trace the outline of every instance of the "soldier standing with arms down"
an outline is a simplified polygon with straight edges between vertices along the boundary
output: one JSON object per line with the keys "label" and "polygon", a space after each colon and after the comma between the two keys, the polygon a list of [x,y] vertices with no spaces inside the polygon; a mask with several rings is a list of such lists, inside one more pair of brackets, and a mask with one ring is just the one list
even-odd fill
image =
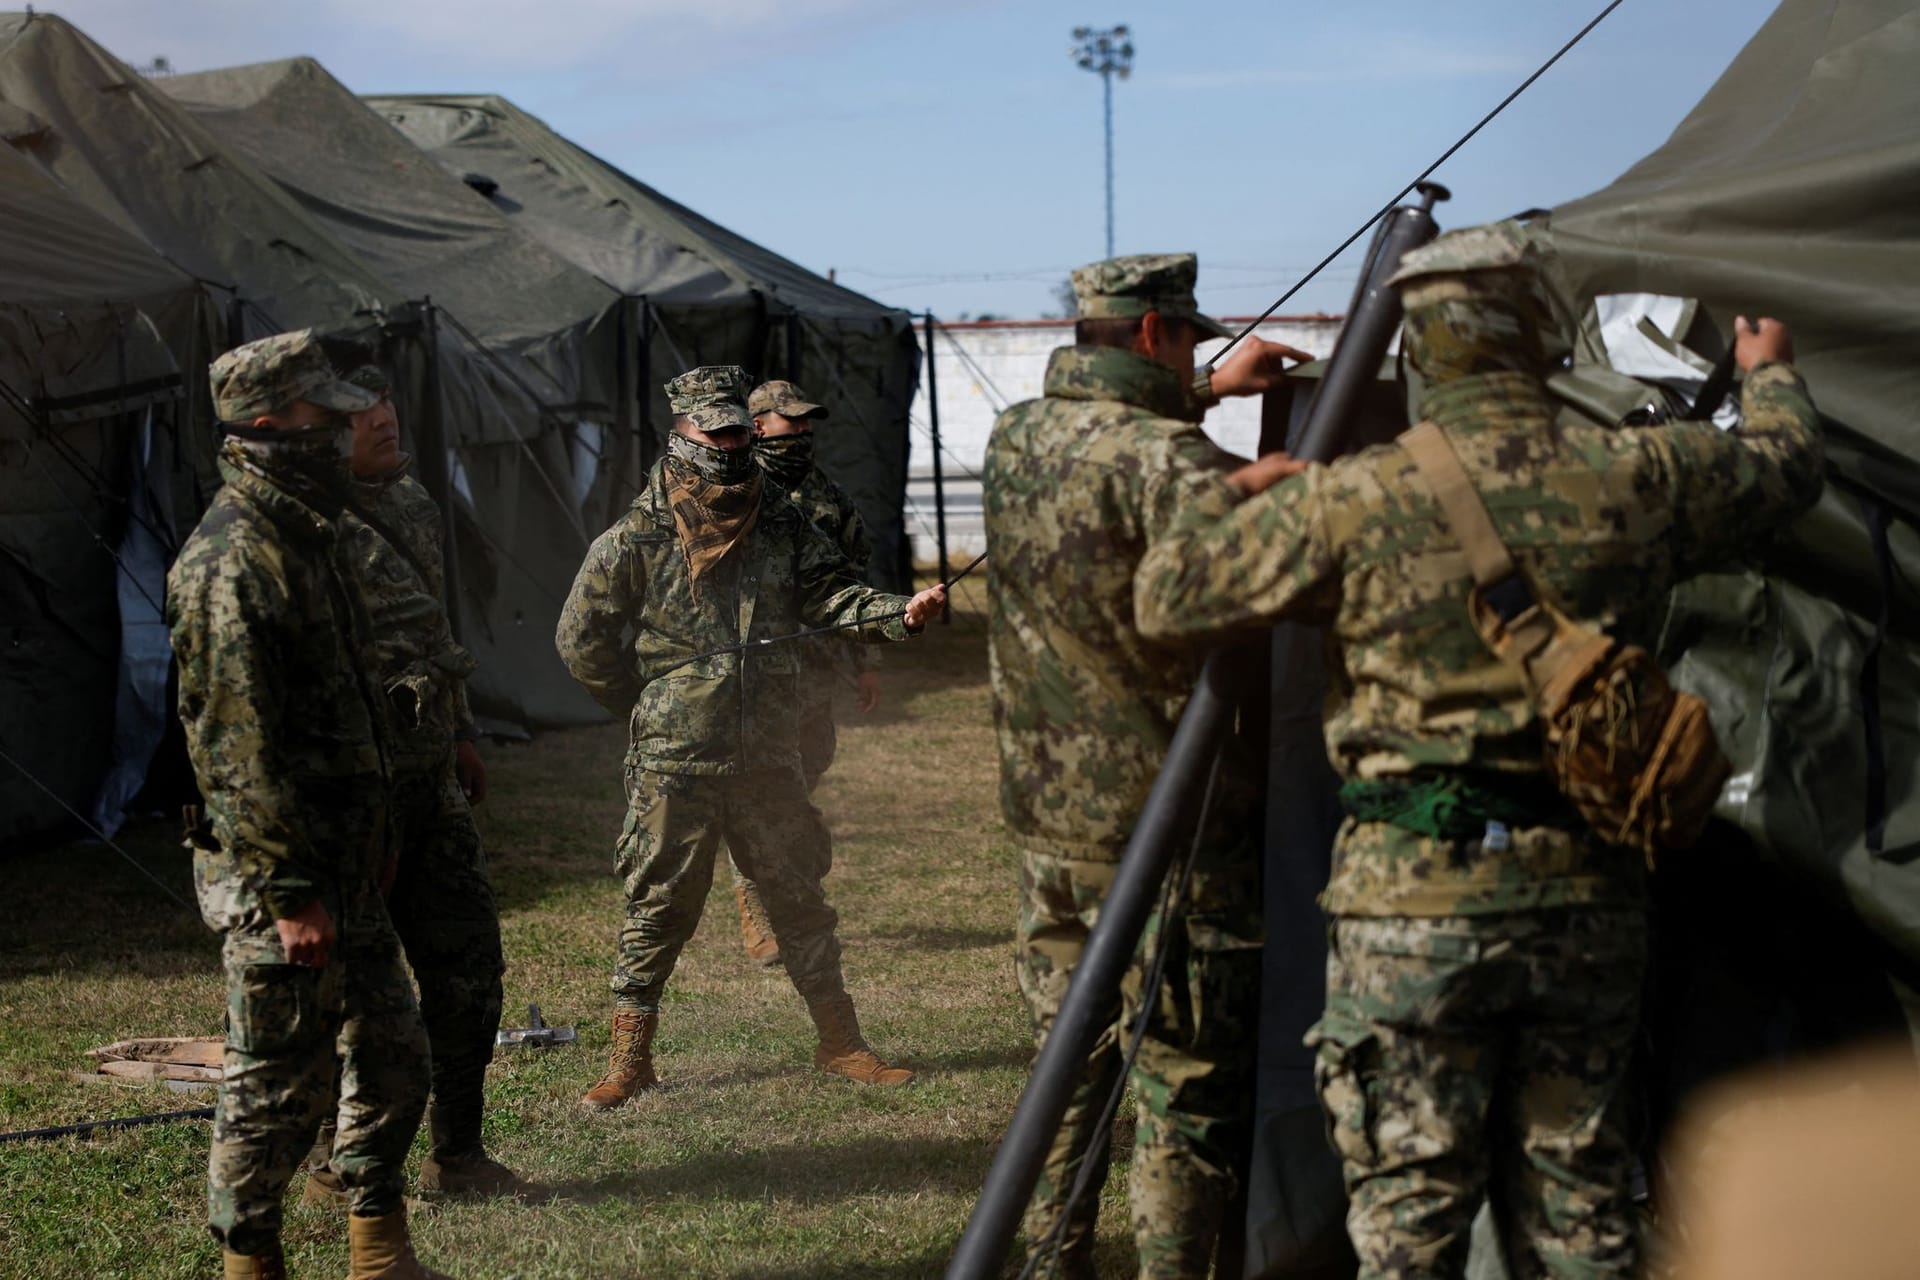
{"label": "soldier standing with arms down", "polygon": [[[1049,1029],[1200,668],[1196,651],[1143,640],[1135,625],[1134,575],[1140,559],[1188,509],[1229,513],[1247,481],[1286,461],[1238,465],[1197,427],[1207,407],[1224,396],[1258,394],[1278,382],[1294,349],[1249,339],[1226,366],[1195,378],[1194,346],[1228,331],[1196,310],[1196,258],[1185,254],[1123,257],[1081,268],[1072,275],[1079,306],[1075,345],[1052,353],[1042,398],[1008,408],[994,425],[982,478],[990,577],[990,649],[1003,813],[1022,855],[1022,902],[1015,964],[1038,1042]],[[1129,1188],[1142,1276],[1206,1276],[1247,1133],[1261,934],[1257,855],[1245,832],[1252,777],[1230,761],[1222,768],[1204,848],[1180,919],[1150,924],[1148,945],[1174,948],[1135,1071],[1140,1108]],[[1083,1150],[1099,1163],[1091,1187],[1059,1230],[1068,1275],[1092,1275],[1093,1222],[1110,1144],[1094,1124],[1121,1067],[1116,1031],[1096,1049],[1043,1169],[1027,1219],[1028,1238],[1039,1248],[1062,1214]],[[1141,997],[1138,963],[1122,991],[1129,1020]]]}
{"label": "soldier standing with arms down", "polygon": [[[1514,1274],[1588,1278],[1639,1274],[1623,1084],[1637,1028],[1647,948],[1643,855],[1596,837],[1545,772],[1541,723],[1518,674],[1489,650],[1469,616],[1470,560],[1407,448],[1397,441],[1304,472],[1223,514],[1198,504],[1139,570],[1142,629],[1154,637],[1189,638],[1288,619],[1328,627],[1341,664],[1325,727],[1346,810],[1322,904],[1333,920],[1325,1013],[1308,1038],[1317,1049],[1316,1077],[1351,1193],[1348,1227],[1367,1280],[1461,1276],[1475,1209],[1490,1196]],[[1744,424],[1736,433],[1699,422],[1639,430],[1556,425],[1545,385],[1548,314],[1525,231],[1510,223],[1452,232],[1407,256],[1395,279],[1406,308],[1403,353],[1424,384],[1419,414],[1440,427],[1534,598],[1618,638],[1649,637],[1674,583],[1728,561],[1812,504],[1822,487],[1817,419],[1779,322],[1736,323]]]}
{"label": "soldier standing with arms down", "polygon": [[945,597],[940,586],[908,599],[864,586],[837,547],[767,483],[751,455],[743,371],[722,365],[695,369],[665,384],[675,421],[666,452],[627,515],[593,543],[569,594],[557,631],[556,648],[577,680],[608,710],[628,720],[631,734],[625,769],[629,809],[616,854],[628,904],[612,986],[615,998],[609,1071],[581,1100],[591,1110],[613,1109],[657,1082],[650,1052],[664,986],[701,916],[722,841],[758,888],[780,944],[780,959],[820,1032],[816,1067],[866,1084],[903,1084],[913,1073],[883,1063],[864,1041],[841,975],[836,919],[821,883],[831,864],[831,840],[820,813],[808,802],[797,737],[800,657],[793,643],[684,661],[741,642],[839,623],[864,642],[898,641],[918,632]]}
{"label": "soldier standing with arms down", "polygon": [[349,1225],[353,1279],[432,1280],[408,1243],[403,1165],[426,1100],[429,1049],[378,883],[386,869],[387,728],[382,698],[362,673],[371,666],[369,623],[344,538],[341,498],[348,483],[349,414],[372,406],[373,395],[339,381],[311,330],[247,343],[210,367],[214,404],[227,432],[219,460],[224,482],[168,575],[168,615],[179,672],[179,710],[209,821],[194,832],[196,889],[206,922],[222,933],[228,996],[227,1043],[209,1164],[209,1228],[221,1245],[228,1280],[274,1280],[285,1275],[279,1240],[284,1190],[339,1087],[335,1166],[351,1202]]}
{"label": "soldier standing with arms down", "polygon": [[[484,797],[485,775],[464,685],[477,662],[453,637],[445,601],[440,509],[407,468],[386,373],[365,348],[329,343],[330,353],[345,379],[378,399],[353,417],[353,506],[344,519],[346,543],[368,603],[378,666],[369,674],[388,699],[394,724],[390,816],[397,866],[387,905],[418,987],[421,1013],[432,1049],[432,1089],[426,1117],[432,1145],[421,1171],[422,1190],[452,1194],[512,1194],[523,1186],[511,1171],[488,1156],[481,1142],[485,1077],[501,1015],[503,960],[498,914],[471,805]],[[327,1167],[334,1131],[331,1122],[322,1125],[303,1198],[327,1204],[345,1200],[338,1176]]]}
{"label": "soldier standing with arms down", "polygon": [[[827,408],[811,401],[790,381],[774,380],[754,388],[746,403],[753,423],[753,455],[769,479],[804,516],[838,545],[864,582],[872,553],[863,520],[851,499],[816,465],[812,422],[829,416]],[[800,682],[799,751],[809,794],[832,763],[836,751],[835,698],[841,687],[856,688],[858,709],[867,714],[878,708],[881,694],[870,647],[838,636],[823,636],[801,641],[802,673]],[[745,948],[749,957],[769,966],[778,965],[778,945],[755,888],[735,864],[732,868]]]}

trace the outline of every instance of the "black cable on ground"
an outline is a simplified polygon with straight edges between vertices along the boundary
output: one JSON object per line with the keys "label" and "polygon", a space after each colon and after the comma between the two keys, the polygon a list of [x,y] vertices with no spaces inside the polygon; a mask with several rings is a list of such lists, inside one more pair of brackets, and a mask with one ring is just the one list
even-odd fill
{"label": "black cable on ground", "polygon": [[168,1123],[173,1123],[214,1118],[216,1108],[209,1106],[170,1112],[149,1114],[113,1119],[83,1122],[59,1126],[0,1133],[0,1144],[52,1140],[69,1136],[84,1136],[97,1132]]}

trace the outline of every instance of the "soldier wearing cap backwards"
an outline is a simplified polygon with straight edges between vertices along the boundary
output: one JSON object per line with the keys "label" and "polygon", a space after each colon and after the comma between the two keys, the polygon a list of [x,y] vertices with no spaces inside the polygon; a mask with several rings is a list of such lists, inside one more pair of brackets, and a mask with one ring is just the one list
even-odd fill
{"label": "soldier wearing cap backwards", "polygon": [[[432,1049],[432,1092],[426,1116],[432,1143],[420,1175],[424,1191],[506,1195],[522,1188],[512,1172],[488,1156],[481,1143],[485,1075],[501,1014],[503,959],[498,915],[471,806],[484,798],[485,775],[464,685],[477,661],[454,640],[445,606],[439,509],[401,454],[389,379],[368,349],[345,343],[327,345],[345,380],[368,391],[378,401],[353,417],[353,510],[345,517],[346,541],[369,607],[378,666],[369,673],[388,698],[395,726],[390,813],[397,865],[387,904],[418,986],[421,1012]],[[317,1138],[303,1199],[324,1204],[345,1200],[338,1175],[327,1167],[334,1131],[329,1121]]]}
{"label": "soldier wearing cap backwards", "polygon": [[[753,422],[754,456],[769,479],[803,515],[838,545],[864,581],[872,552],[862,517],[850,498],[815,463],[812,421],[829,416],[826,407],[812,403],[792,381],[776,380],[761,384],[751,392],[746,403]],[[799,741],[802,769],[810,794],[831,763],[836,750],[835,695],[843,687],[856,688],[858,709],[868,714],[879,706],[880,690],[870,647],[838,637],[824,636],[803,641]],[[735,863],[733,873],[745,948],[749,957],[769,966],[778,965],[778,944],[754,886]]]}
{"label": "soldier wearing cap backwards", "polygon": [[[1352,1197],[1347,1224],[1366,1278],[1462,1275],[1474,1211],[1490,1196],[1513,1274],[1577,1277],[1638,1274],[1623,1080],[1635,1038],[1646,957],[1645,860],[1594,835],[1544,772],[1540,723],[1519,677],[1485,646],[1469,615],[1470,560],[1407,449],[1398,441],[1304,471],[1226,513],[1198,502],[1140,566],[1140,624],[1150,637],[1188,638],[1290,618],[1326,627],[1341,668],[1325,727],[1346,810],[1322,904],[1333,920],[1325,1012],[1311,1033],[1317,1080]],[[1816,500],[1822,476],[1817,420],[1781,323],[1736,321],[1744,425],[1732,433],[1701,422],[1639,430],[1556,424],[1544,381],[1551,328],[1533,247],[1515,223],[1454,231],[1408,255],[1395,279],[1406,308],[1403,353],[1422,386],[1419,416],[1440,426],[1532,592],[1575,620],[1627,639],[1648,639],[1675,582],[1731,560]]]}
{"label": "soldier wearing cap backwards", "polygon": [[665,453],[627,515],[594,542],[574,582],[557,630],[556,646],[571,672],[601,704],[630,723],[625,779],[630,809],[615,854],[629,901],[612,984],[615,1000],[609,1070],[581,1101],[591,1110],[614,1108],[657,1081],[650,1052],[664,986],[704,907],[722,841],[757,887],[780,944],[780,961],[808,1007],[819,1034],[816,1067],[867,1084],[903,1084],[913,1073],[884,1064],[865,1042],[842,980],[835,914],[821,884],[831,862],[830,834],[808,798],[797,737],[801,654],[792,643],[676,664],[714,649],[816,626],[848,624],[849,634],[867,642],[898,641],[918,632],[945,598],[940,586],[908,599],[865,587],[840,549],[768,483],[751,454],[744,372],[733,366],[693,369],[665,385],[675,420]]}
{"label": "soldier wearing cap backwards", "polygon": [[[1143,640],[1135,624],[1134,574],[1141,557],[1191,508],[1228,513],[1248,482],[1288,460],[1281,457],[1242,468],[1198,429],[1205,410],[1222,397],[1261,393],[1284,377],[1283,359],[1308,357],[1288,347],[1249,338],[1220,369],[1195,377],[1195,344],[1228,331],[1196,310],[1196,258],[1183,254],[1122,257],[1080,268],[1072,277],[1080,309],[1073,345],[1052,353],[1041,399],[1009,407],[994,425],[982,477],[990,576],[990,649],[1003,813],[1021,851],[1023,896],[1015,965],[1038,1041],[1049,1029],[1199,670],[1198,651]],[[1153,1009],[1134,1075],[1140,1104],[1129,1195],[1142,1276],[1204,1276],[1233,1191],[1238,1148],[1247,1140],[1259,950],[1258,871],[1245,831],[1251,779],[1229,761],[1215,789],[1206,844],[1179,919],[1150,924],[1148,947],[1171,947],[1166,979]],[[1027,1221],[1028,1237],[1048,1250],[1084,1150],[1098,1163],[1091,1186],[1059,1229],[1068,1274],[1092,1275],[1093,1225],[1109,1147],[1097,1115],[1120,1070],[1120,1047],[1110,1031],[1078,1087],[1037,1186]],[[1137,968],[1123,992],[1129,1020],[1142,994]]]}
{"label": "soldier wearing cap backwards", "polygon": [[284,1276],[280,1239],[282,1194],[339,1088],[334,1166],[350,1199],[351,1277],[433,1277],[414,1257],[406,1226],[403,1164],[427,1099],[428,1045],[380,888],[389,858],[385,805],[390,737],[384,696],[362,673],[374,667],[373,642],[342,519],[353,414],[373,406],[373,394],[339,381],[311,330],[248,343],[211,366],[213,401],[227,433],[218,462],[225,481],[169,573],[167,610],[179,672],[179,709],[209,821],[194,833],[196,888],[206,922],[222,934],[228,996],[227,1043],[209,1165],[209,1228],[223,1248],[226,1277],[262,1280]]}

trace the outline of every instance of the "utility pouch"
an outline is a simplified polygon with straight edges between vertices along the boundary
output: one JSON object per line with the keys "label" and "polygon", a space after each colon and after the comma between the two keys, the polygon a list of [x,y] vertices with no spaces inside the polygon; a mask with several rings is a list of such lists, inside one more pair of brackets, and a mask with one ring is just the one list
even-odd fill
{"label": "utility pouch", "polygon": [[1535,593],[1514,562],[1457,455],[1437,423],[1422,422],[1400,437],[1467,553],[1475,581],[1468,604],[1472,622],[1491,652],[1519,675],[1543,727],[1545,767],[1559,789],[1603,840],[1640,850],[1651,861],[1656,853],[1689,848],[1703,831],[1731,767],[1714,736],[1706,706],[1697,696],[1674,689],[1650,653],[1569,618]]}

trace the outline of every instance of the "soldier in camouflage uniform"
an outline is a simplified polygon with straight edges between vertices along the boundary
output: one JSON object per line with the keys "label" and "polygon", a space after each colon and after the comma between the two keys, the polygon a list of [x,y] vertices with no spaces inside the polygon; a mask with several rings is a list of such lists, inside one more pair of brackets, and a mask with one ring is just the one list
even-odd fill
{"label": "soldier in camouflage uniform", "polygon": [[[376,405],[353,416],[353,507],[344,518],[345,537],[371,613],[377,667],[370,674],[387,696],[395,725],[390,815],[398,865],[387,904],[418,986],[420,1008],[432,1049],[432,1089],[427,1115],[432,1147],[420,1173],[423,1190],[448,1193],[505,1194],[521,1189],[513,1173],[486,1155],[481,1139],[485,1076],[500,1018],[504,964],[498,915],[470,802],[484,797],[485,774],[464,684],[477,662],[453,637],[444,599],[441,512],[401,454],[388,377],[365,348],[329,343],[329,353],[347,381],[378,397]],[[330,1122],[319,1132],[303,1199],[336,1204],[343,1198],[338,1176],[326,1167],[334,1133]]]}
{"label": "soldier in camouflage uniform", "polygon": [[[807,519],[836,542],[864,581],[872,553],[863,520],[850,498],[814,463],[813,421],[828,416],[827,408],[809,400],[794,383],[778,380],[762,384],[749,393],[747,407],[753,422],[754,455],[770,482],[778,486]],[[810,794],[831,763],[836,750],[835,697],[842,688],[857,689],[859,710],[868,714],[879,706],[880,695],[871,647],[834,635],[801,641],[802,667],[799,722],[801,766]],[[735,863],[732,868],[745,948],[749,957],[770,967],[778,965],[778,945],[755,888]]]}
{"label": "soldier in camouflage uniform", "polygon": [[[1333,920],[1326,1012],[1308,1037],[1317,1052],[1316,1078],[1351,1192],[1348,1226],[1366,1278],[1461,1275],[1475,1209],[1490,1196],[1514,1274],[1584,1277],[1636,1275],[1639,1249],[1628,1195],[1632,1158],[1621,1117],[1646,961],[1645,867],[1640,855],[1606,844],[1587,829],[1544,774],[1540,725],[1516,674],[1489,652],[1468,616],[1469,560],[1407,452],[1396,442],[1304,471],[1225,514],[1199,504],[1139,569],[1141,627],[1153,637],[1192,637],[1291,619],[1327,628],[1341,662],[1325,728],[1347,811],[1322,904]],[[1572,617],[1629,640],[1648,640],[1672,585],[1724,563],[1813,503],[1822,485],[1817,419],[1777,321],[1737,335],[1744,425],[1734,434],[1703,423],[1635,430],[1556,424],[1545,386],[1547,314],[1525,232],[1511,223],[1454,232],[1409,255],[1395,279],[1407,308],[1402,351],[1424,385],[1419,414],[1443,428],[1533,591]]]}
{"label": "soldier in camouflage uniform", "polygon": [[254,342],[222,356],[211,368],[214,404],[228,434],[218,461],[225,481],[168,575],[168,616],[179,669],[179,709],[209,821],[194,832],[196,888],[204,918],[222,934],[228,995],[227,1044],[209,1166],[210,1229],[222,1246],[227,1277],[283,1277],[279,1237],[283,1191],[339,1088],[335,1168],[351,1202],[352,1277],[430,1277],[414,1258],[406,1230],[403,1163],[426,1101],[429,1049],[379,885],[389,857],[385,813],[390,738],[384,697],[361,673],[373,667],[372,638],[341,515],[348,478],[349,414],[371,406],[373,395],[340,382],[310,330]]}
{"label": "soldier in camouflage uniform", "polygon": [[[1022,902],[1015,963],[1038,1043],[1051,1024],[1200,668],[1196,650],[1144,640],[1135,627],[1133,578],[1140,559],[1181,513],[1195,508],[1227,515],[1240,495],[1238,461],[1214,446],[1196,424],[1220,396],[1258,393],[1276,381],[1293,349],[1249,339],[1227,367],[1195,377],[1195,342],[1226,330],[1198,313],[1193,294],[1197,268],[1193,255],[1140,255],[1094,264],[1073,273],[1080,314],[1075,344],[1052,353],[1041,399],[1009,407],[993,426],[982,476],[990,573],[990,652],[1003,814],[1021,853]],[[1142,1276],[1205,1276],[1247,1135],[1261,926],[1256,854],[1246,837],[1251,774],[1229,761],[1216,787],[1209,830],[1186,903],[1175,921],[1153,921],[1146,946],[1174,948],[1134,1074],[1139,1107],[1130,1196]],[[1068,1274],[1091,1275],[1094,1220],[1110,1144],[1093,1127],[1121,1068],[1116,1030],[1109,1030],[1092,1057],[1043,1170],[1026,1222],[1031,1241],[1049,1249],[1084,1151],[1096,1162],[1091,1186],[1059,1229]],[[1139,965],[1122,991],[1129,1021],[1141,1001]]]}
{"label": "soldier in camouflage uniform", "polygon": [[724,366],[695,369],[665,384],[676,422],[665,453],[627,515],[594,542],[572,586],[555,635],[559,655],[590,694],[631,726],[625,776],[629,808],[615,857],[629,901],[614,976],[613,1044],[608,1072],[581,1100],[590,1110],[616,1107],[657,1082],[650,1052],[664,986],[704,907],[722,841],[755,882],[780,942],[780,959],[818,1028],[817,1068],[870,1084],[903,1084],[913,1073],[884,1064],[864,1041],[842,980],[835,914],[821,884],[831,864],[830,838],[801,773],[797,716],[801,655],[791,643],[686,661],[712,650],[813,626],[842,625],[865,642],[898,641],[918,632],[945,595],[939,587],[907,599],[865,587],[841,551],[765,480],[750,451],[743,371]]}

